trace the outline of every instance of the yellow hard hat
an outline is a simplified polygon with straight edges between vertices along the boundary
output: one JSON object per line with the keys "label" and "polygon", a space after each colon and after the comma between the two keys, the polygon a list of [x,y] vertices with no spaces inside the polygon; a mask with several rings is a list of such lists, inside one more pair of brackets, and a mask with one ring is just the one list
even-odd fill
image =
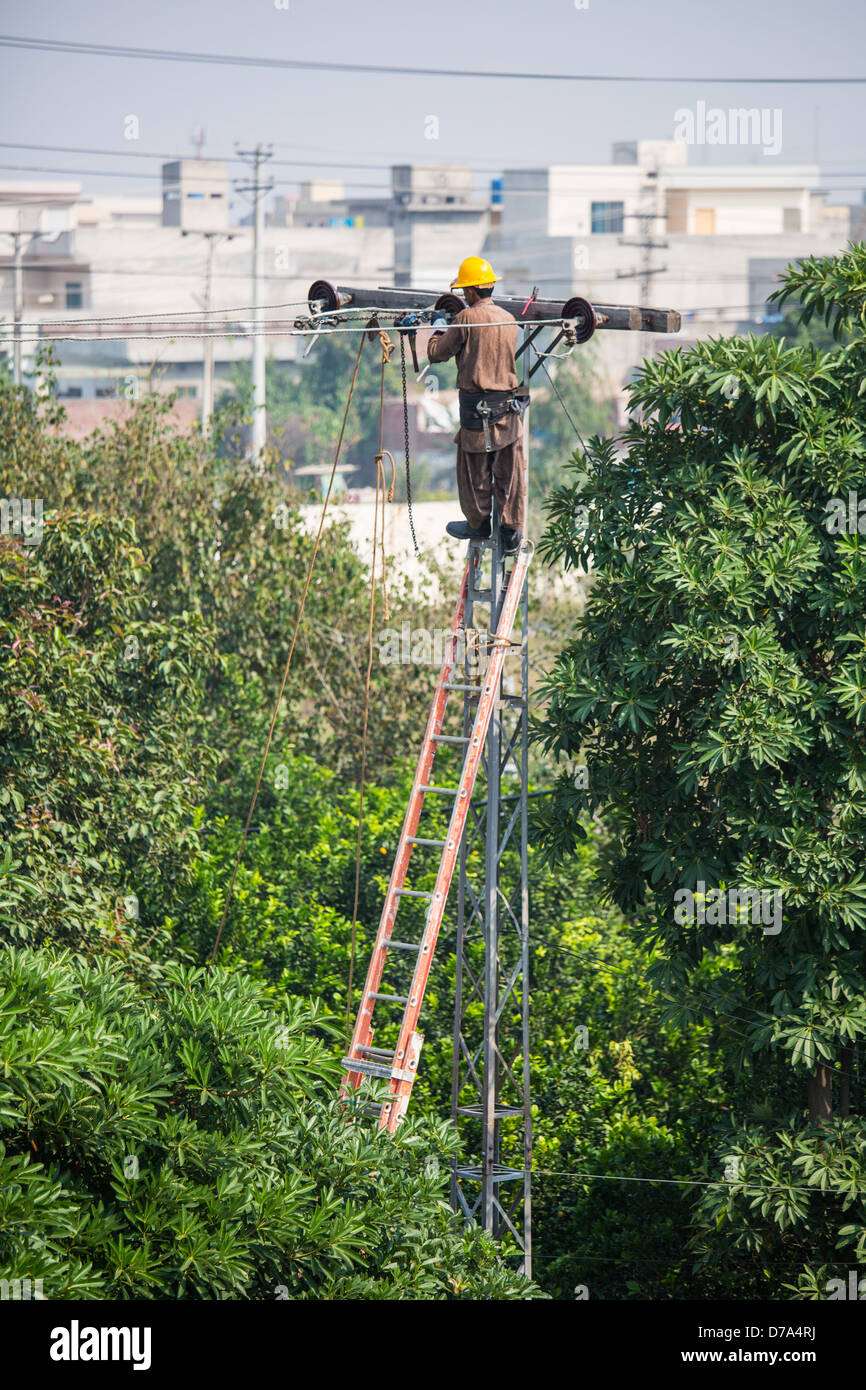
{"label": "yellow hard hat", "polygon": [[466,258],[461,262],[456,279],[449,288],[453,289],[489,285],[502,278],[495,274],[491,265],[486,259],[478,256],[471,256]]}

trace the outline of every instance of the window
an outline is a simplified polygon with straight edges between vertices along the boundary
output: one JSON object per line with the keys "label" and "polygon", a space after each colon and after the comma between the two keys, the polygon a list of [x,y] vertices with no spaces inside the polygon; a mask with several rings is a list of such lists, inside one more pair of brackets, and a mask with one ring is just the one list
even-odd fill
{"label": "window", "polygon": [[65,282],[65,305],[66,309],[81,309],[83,306],[83,282]]}
{"label": "window", "polygon": [[796,233],[801,231],[801,211],[799,207],[783,208],[783,228],[784,232],[792,232]]}
{"label": "window", "polygon": [[624,229],[624,202],[593,202],[591,204],[591,230],[592,234],[609,233],[622,233]]}
{"label": "window", "polygon": [[711,235],[715,234],[715,209],[695,208],[695,214],[694,233],[697,235]]}

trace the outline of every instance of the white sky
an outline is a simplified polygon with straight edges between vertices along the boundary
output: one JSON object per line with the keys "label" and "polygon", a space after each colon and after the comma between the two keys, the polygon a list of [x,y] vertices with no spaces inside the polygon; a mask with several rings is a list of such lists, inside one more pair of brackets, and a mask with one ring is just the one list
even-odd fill
{"label": "white sky", "polygon": [[[712,105],[782,108],[784,144],[776,163],[820,160],[826,184],[840,200],[859,201],[866,186],[866,86],[717,85],[699,81],[701,76],[833,76],[866,74],[866,3],[862,0],[664,0],[592,0],[580,11],[572,0],[288,0],[289,10],[275,8],[283,0],[157,0],[120,4],[115,0],[0,1],[0,34],[212,52],[416,65],[616,74],[683,74],[685,81],[642,85],[319,74],[30,52],[0,47],[0,139],[6,142],[96,147],[117,152],[115,157],[0,148],[0,179],[77,176],[89,192],[159,193],[159,161],[129,157],[131,150],[189,156],[194,125],[207,128],[206,155],[230,156],[234,146],[270,140],[281,160],[312,161],[314,168],[276,167],[277,192],[291,193],[300,178],[345,176],[357,191],[385,192],[391,162],[467,161],[479,167],[482,178],[513,165],[609,161],[612,140],[672,137],[675,111],[703,100]],[[764,160],[760,152],[702,148],[690,152],[690,160]],[[124,117],[139,119],[139,141],[124,140]],[[425,139],[425,119],[434,114],[439,120],[439,140]],[[78,170],[122,170],[124,177],[98,177]],[[323,167],[353,162],[376,165],[370,170]],[[19,172],[13,166],[38,165],[47,171]]]}

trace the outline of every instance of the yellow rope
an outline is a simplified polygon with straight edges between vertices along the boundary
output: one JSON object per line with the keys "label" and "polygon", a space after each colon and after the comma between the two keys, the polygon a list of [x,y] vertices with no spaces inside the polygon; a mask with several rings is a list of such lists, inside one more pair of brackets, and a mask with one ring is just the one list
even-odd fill
{"label": "yellow rope", "polygon": [[[354,978],[360,882],[361,849],[366,772],[375,607],[377,544],[381,545],[383,599],[385,621],[389,616],[386,581],[385,536],[385,501],[394,499],[395,467],[393,456],[383,446],[384,384],[386,364],[390,361],[393,345],[385,332],[380,332],[379,336],[382,349],[378,435],[378,449],[375,460],[377,470],[368,621],[368,657],[366,669],[358,820],[356,842],[355,875],[346,1018],[346,1038],[347,1048],[351,1039],[352,997]],[[392,471],[390,488],[386,490],[385,457],[390,458]],[[378,530],[381,503],[381,540]]]}

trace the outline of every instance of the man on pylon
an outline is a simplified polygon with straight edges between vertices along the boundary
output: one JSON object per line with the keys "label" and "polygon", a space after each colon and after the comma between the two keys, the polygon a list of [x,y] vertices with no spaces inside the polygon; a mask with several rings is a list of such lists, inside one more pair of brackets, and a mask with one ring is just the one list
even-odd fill
{"label": "man on pylon", "polygon": [[492,498],[496,496],[503,552],[510,555],[519,549],[524,522],[525,468],[521,442],[521,416],[528,399],[519,395],[515,358],[518,336],[515,317],[494,303],[491,296],[497,277],[488,261],[475,255],[463,260],[451,288],[461,290],[468,304],[445,331],[433,332],[428,345],[428,359],[431,363],[442,362],[456,356],[460,412],[456,466],[459,501],[466,520],[447,523],[446,531],[458,539],[488,539],[491,534]]}

